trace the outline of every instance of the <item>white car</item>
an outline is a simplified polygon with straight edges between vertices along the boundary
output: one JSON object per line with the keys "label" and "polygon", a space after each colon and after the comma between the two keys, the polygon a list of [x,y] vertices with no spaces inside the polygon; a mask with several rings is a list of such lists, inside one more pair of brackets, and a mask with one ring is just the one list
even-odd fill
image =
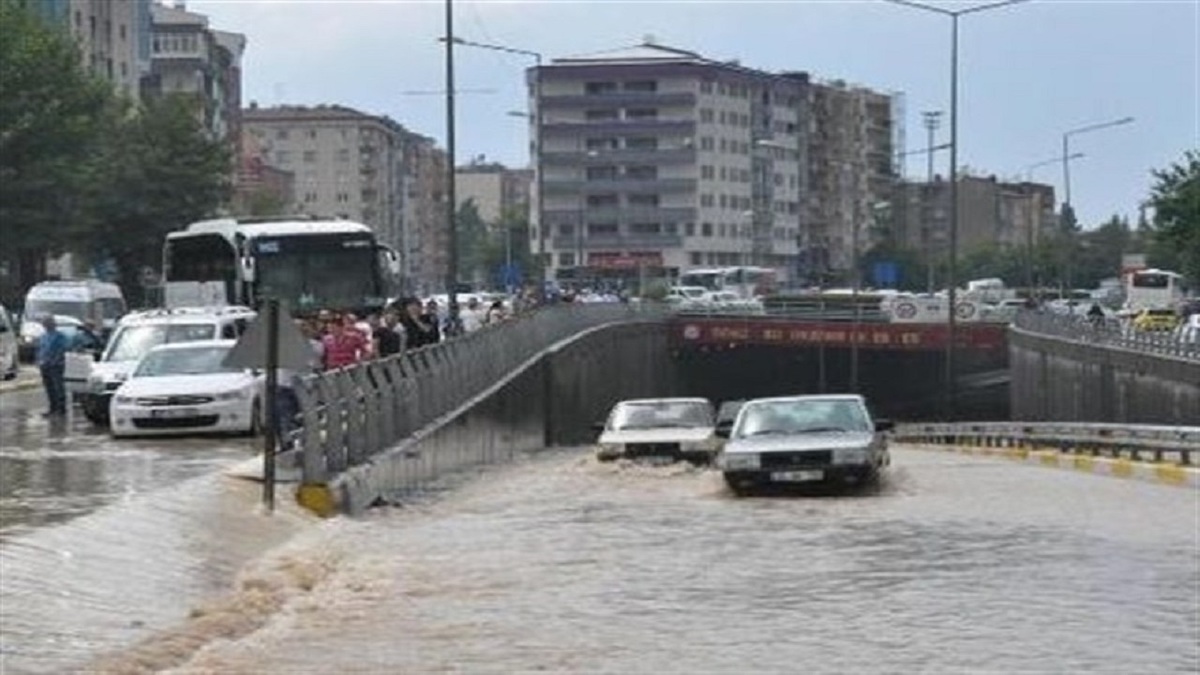
{"label": "white car", "polygon": [[872,420],[862,396],[841,394],[768,398],[748,401],[741,408],[731,427],[718,427],[718,433],[728,438],[717,461],[727,484],[734,493],[740,495],[759,488],[807,483],[840,483],[863,484],[874,482],[891,460],[884,433],[893,426],[889,420]]}
{"label": "white car", "polygon": [[716,438],[713,406],[708,400],[701,398],[666,398],[662,399],[643,399],[623,401],[614,406],[605,422],[597,425],[601,433],[598,441],[597,458],[602,461],[611,461],[622,458],[661,458],[673,461],[684,460],[694,464],[709,464],[720,447],[720,439]]}
{"label": "white car", "polygon": [[237,341],[231,340],[210,341],[166,344],[152,348],[139,362],[128,378],[114,393],[110,406],[110,433],[115,437],[150,435],[207,433],[257,433],[261,426],[264,377],[248,371],[223,367],[222,361]]}
{"label": "white car", "polygon": [[17,329],[12,317],[4,306],[0,304],[0,375],[5,381],[17,377],[19,365]]}

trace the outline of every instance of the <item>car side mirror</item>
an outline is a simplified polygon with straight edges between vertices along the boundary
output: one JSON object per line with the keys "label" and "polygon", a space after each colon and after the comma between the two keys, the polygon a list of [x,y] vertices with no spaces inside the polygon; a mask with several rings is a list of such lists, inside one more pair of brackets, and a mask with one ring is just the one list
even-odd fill
{"label": "car side mirror", "polygon": [[886,432],[894,429],[895,424],[892,420],[886,419],[877,419],[875,422],[875,432]]}

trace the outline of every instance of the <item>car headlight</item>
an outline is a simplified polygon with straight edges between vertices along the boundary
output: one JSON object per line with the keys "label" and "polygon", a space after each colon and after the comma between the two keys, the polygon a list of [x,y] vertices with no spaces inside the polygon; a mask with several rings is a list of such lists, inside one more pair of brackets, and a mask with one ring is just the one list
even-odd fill
{"label": "car headlight", "polygon": [[833,454],[833,464],[837,465],[844,464],[862,464],[868,462],[868,450],[865,448],[841,448],[835,450]]}
{"label": "car headlight", "polygon": [[756,470],[760,468],[760,456],[756,453],[736,453],[732,454],[723,454],[721,461],[721,468],[728,471],[747,470]]}
{"label": "car headlight", "polygon": [[113,398],[116,404],[123,405],[127,405],[132,404],[136,401],[134,397],[126,396],[117,396]]}
{"label": "car headlight", "polygon": [[240,389],[231,391],[223,392],[216,394],[214,398],[219,401],[228,401],[245,399],[247,395],[246,391]]}
{"label": "car headlight", "polygon": [[680,444],[680,449],[682,452],[689,453],[712,452],[717,448],[714,442],[705,440],[707,441],[698,441],[684,442]]}

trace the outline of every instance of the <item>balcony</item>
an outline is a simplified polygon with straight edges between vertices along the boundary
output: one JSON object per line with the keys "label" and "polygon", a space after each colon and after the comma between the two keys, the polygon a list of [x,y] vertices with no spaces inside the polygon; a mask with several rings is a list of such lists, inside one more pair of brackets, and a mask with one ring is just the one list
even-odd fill
{"label": "balcony", "polygon": [[554,152],[544,152],[541,159],[544,164],[559,166],[580,166],[619,163],[637,163],[661,165],[666,164],[690,164],[696,162],[696,153],[695,148],[630,149],[611,149],[590,151]]}
{"label": "balcony", "polygon": [[601,222],[695,222],[697,218],[697,209],[690,207],[663,207],[635,206],[617,207],[610,206],[606,207],[590,207],[582,209],[555,209],[546,211],[547,222],[558,223]]}
{"label": "balcony", "polygon": [[559,95],[541,96],[542,109],[589,108],[611,106],[642,106],[653,107],[676,106],[694,106],[696,102],[696,94],[691,92],[613,92],[609,93],[572,95]]}
{"label": "balcony", "polygon": [[577,250],[581,245],[584,250],[655,250],[675,248],[681,248],[683,244],[683,236],[676,234],[659,234],[655,235],[643,234],[603,235],[584,236],[581,243],[576,236],[566,235],[554,236],[551,240],[552,248],[559,250]]}
{"label": "balcony", "polygon": [[609,180],[596,180],[588,181],[576,179],[566,180],[555,180],[547,178],[545,184],[546,194],[580,193],[591,194],[621,192],[625,193],[654,194],[689,192],[695,192],[697,183],[695,179],[678,178],[674,179],[643,179],[621,178]]}
{"label": "balcony", "polygon": [[662,133],[673,133],[691,136],[695,131],[695,119],[668,118],[666,119],[630,119],[626,120],[616,119],[560,121],[545,121],[542,125],[542,133],[546,135],[599,134],[609,133],[614,134],[643,133],[653,134]]}

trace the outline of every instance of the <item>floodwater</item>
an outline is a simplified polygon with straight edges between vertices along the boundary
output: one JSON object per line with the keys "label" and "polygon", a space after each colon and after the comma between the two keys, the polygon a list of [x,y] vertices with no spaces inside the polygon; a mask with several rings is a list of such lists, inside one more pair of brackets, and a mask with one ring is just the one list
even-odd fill
{"label": "floodwater", "polygon": [[[63,642],[83,641],[87,672],[268,673],[598,672],[850,672],[1079,671],[1125,673],[1195,672],[1200,665],[1198,498],[1196,491],[989,459],[897,448],[892,473],[878,492],[837,497],[733,498],[713,471],[594,463],[583,451],[550,451],[478,473],[446,491],[354,520],[341,518],[314,524],[297,517],[285,527],[251,513],[178,515],[129,531],[128,547],[157,543],[143,556],[163,556],[171,573],[140,571],[160,587],[115,589],[79,600],[93,615],[57,629]],[[43,659],[29,640],[35,625],[55,626],[67,616],[46,601],[37,619],[17,616],[7,608],[11,587],[46,594],[72,570],[47,567],[18,579],[5,578],[5,640],[14,621],[25,620],[25,631],[6,644],[7,672],[64,672],[67,649]],[[270,531],[287,542],[244,566],[233,583],[233,551],[249,552]],[[184,621],[172,606],[201,587],[220,588],[223,575],[230,591],[209,597]],[[195,505],[238,502],[236,494],[213,500],[228,485],[191,481]],[[137,618],[153,625],[123,638],[94,626]],[[117,550],[109,541],[76,542],[76,562]],[[113,574],[135,554],[88,565],[92,575]]]}

